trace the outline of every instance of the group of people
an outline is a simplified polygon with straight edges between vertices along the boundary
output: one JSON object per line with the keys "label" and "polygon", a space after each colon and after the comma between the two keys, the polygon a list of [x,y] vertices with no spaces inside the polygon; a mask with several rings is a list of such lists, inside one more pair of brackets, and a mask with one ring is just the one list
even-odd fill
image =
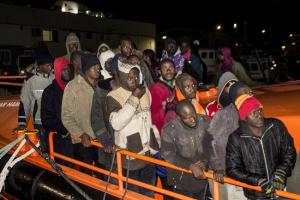
{"label": "group of people", "polygon": [[[197,87],[204,79],[205,68],[200,59],[192,50],[188,39],[183,39],[178,47],[176,40],[168,40],[161,60],[155,59],[155,53],[151,50],[139,51],[134,48],[134,44],[130,38],[125,37],[120,40],[118,49],[113,50],[106,44],[100,45],[96,54],[82,51],[78,37],[74,34],[69,34],[66,40],[67,55],[54,59],[44,52],[37,55],[37,71],[25,81],[22,89],[18,120],[20,129],[25,128],[29,114],[32,118],[35,128],[39,130],[38,134],[44,151],[48,149],[48,135],[50,131],[57,132],[54,138],[54,148],[57,152],[89,164],[95,164],[109,169],[115,148],[124,149],[142,155],[162,159],[180,167],[192,170],[192,175],[161,167],[127,156],[122,157],[123,172],[133,179],[154,185],[157,175],[161,177],[164,188],[198,199],[211,199],[209,183],[203,172],[208,170],[213,172],[215,180],[222,183],[225,175],[244,182],[262,187],[262,193],[245,189],[242,195],[235,186],[226,186],[228,200],[238,195],[237,199],[270,199],[274,197],[276,189],[285,189],[287,177],[291,176],[296,159],[296,153],[292,138],[283,123],[278,119],[264,118],[262,104],[254,97],[250,88],[236,77],[226,62],[219,80],[216,100],[206,106],[201,100]],[[154,196],[152,191],[129,184],[128,189],[149,196]],[[92,140],[97,140],[105,147],[101,150],[91,145]],[[70,163],[58,160],[57,162],[73,167]],[[79,168],[85,173],[94,174],[90,170]]]}

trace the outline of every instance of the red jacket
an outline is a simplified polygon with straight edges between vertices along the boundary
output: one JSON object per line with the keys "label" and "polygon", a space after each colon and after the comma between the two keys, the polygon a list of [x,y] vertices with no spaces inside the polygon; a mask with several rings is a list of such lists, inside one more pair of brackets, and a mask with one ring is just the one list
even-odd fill
{"label": "red jacket", "polygon": [[151,110],[152,120],[153,124],[155,124],[161,134],[161,130],[166,122],[167,110],[172,107],[172,103],[169,103],[164,110],[163,103],[163,102],[167,100],[167,98],[171,97],[173,95],[174,89],[171,88],[164,83],[160,81],[158,81],[158,82],[150,86],[149,88],[152,98]]}
{"label": "red jacket", "polygon": [[217,101],[213,101],[207,105],[205,111],[206,109],[207,116],[210,118],[208,119],[212,119],[214,117],[215,113],[221,109],[221,107],[218,103]]}

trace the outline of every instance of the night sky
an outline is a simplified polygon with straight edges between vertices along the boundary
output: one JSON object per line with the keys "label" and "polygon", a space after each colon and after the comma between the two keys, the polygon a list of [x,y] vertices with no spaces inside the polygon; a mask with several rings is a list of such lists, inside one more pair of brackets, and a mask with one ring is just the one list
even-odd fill
{"label": "night sky", "polygon": [[[194,30],[214,31],[216,24],[221,23],[224,27],[223,31],[230,34],[232,30],[232,23],[237,22],[241,28],[244,21],[247,21],[247,31],[254,37],[261,32],[262,29],[266,29],[267,33],[273,35],[287,35],[290,33],[300,32],[300,28],[298,20],[300,19],[300,12],[297,12],[298,7],[296,1],[286,0],[227,0],[204,0],[198,1],[194,0],[178,2],[170,1],[151,1],[147,0],[137,1],[109,0],[82,0],[78,2],[84,3],[93,11],[103,11],[108,17],[108,13],[112,13],[112,18],[127,19],[138,21],[155,23],[157,26],[157,32],[158,34],[167,30],[181,28],[186,28]],[[56,0],[41,0],[37,1],[31,0],[14,0],[13,3],[24,5],[31,5],[32,7],[49,8]]]}

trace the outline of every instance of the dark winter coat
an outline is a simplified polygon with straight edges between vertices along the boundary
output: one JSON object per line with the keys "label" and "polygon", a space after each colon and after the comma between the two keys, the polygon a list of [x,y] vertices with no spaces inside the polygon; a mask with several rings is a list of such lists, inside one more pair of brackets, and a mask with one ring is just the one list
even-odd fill
{"label": "dark winter coat", "polygon": [[[199,124],[194,128],[190,128],[185,126],[178,117],[177,117],[171,121],[163,128],[162,137],[161,155],[166,161],[183,168],[188,169],[190,165],[199,161],[209,160],[211,149],[211,137],[206,130],[209,122],[207,117],[203,115],[199,115],[197,119]],[[204,194],[208,184],[207,180],[197,180],[190,174],[183,173],[168,168],[168,183],[181,190],[186,190],[195,193],[201,192],[201,194]]]}
{"label": "dark winter coat", "polygon": [[198,83],[203,82],[203,74],[204,72],[203,67],[200,60],[199,56],[196,56],[198,55],[192,53],[190,58],[189,60],[185,60],[184,63],[183,72],[187,73],[194,77],[197,81]]}
{"label": "dark winter coat", "polygon": [[61,108],[63,95],[63,91],[59,86],[56,81],[57,80],[53,80],[52,84],[47,87],[44,91],[42,96],[41,105],[41,117],[43,128],[47,131],[45,132],[49,132],[51,131],[56,132],[60,135],[65,135],[69,132],[67,130],[62,123],[61,116]]}
{"label": "dark winter coat", "polygon": [[228,138],[239,126],[239,116],[234,104],[229,104],[231,105],[227,106],[216,112],[209,125],[208,132],[212,135],[213,139],[212,143],[215,157],[211,158],[211,165],[213,170],[225,170],[226,147],[228,139]]}
{"label": "dark winter coat", "polygon": [[[255,136],[244,122],[240,122],[240,128],[229,136],[226,152],[226,173],[228,176],[251,185],[258,185],[258,180],[261,178],[267,178],[269,181],[276,170],[283,171],[287,177],[291,176],[296,160],[296,152],[293,140],[284,124],[280,120],[272,118],[265,119],[265,124],[262,136],[260,137]],[[250,199],[266,199],[267,197],[261,192],[253,191],[255,190],[244,189],[245,196]]]}

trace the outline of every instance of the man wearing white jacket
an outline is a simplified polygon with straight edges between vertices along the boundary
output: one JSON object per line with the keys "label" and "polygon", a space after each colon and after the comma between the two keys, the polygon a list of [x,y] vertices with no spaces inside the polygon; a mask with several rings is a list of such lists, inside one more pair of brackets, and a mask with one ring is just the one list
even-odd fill
{"label": "man wearing white jacket", "polygon": [[21,91],[20,99],[20,103],[18,115],[18,129],[24,129],[28,122],[28,116],[31,115],[35,129],[38,129],[39,131],[38,135],[41,143],[42,149],[46,151],[47,149],[47,138],[42,126],[41,116],[40,112],[41,108],[41,101],[43,92],[46,87],[51,84],[54,78],[52,71],[53,63],[53,59],[51,55],[47,52],[38,52],[37,59],[37,64],[38,66],[36,74],[35,74],[25,81]]}
{"label": "man wearing white jacket", "polygon": [[[160,140],[158,132],[155,126],[152,125],[150,108],[151,104],[151,96],[149,90],[140,84],[140,73],[138,66],[125,63],[118,61],[118,68],[117,73],[120,83],[120,87],[117,89],[110,92],[107,97],[106,101],[109,120],[110,124],[115,132],[114,134],[115,144],[118,148],[126,149],[132,152],[147,156],[152,156],[159,150]],[[146,183],[154,185],[155,171],[154,165],[127,156],[122,158],[123,167],[129,170],[129,177]],[[153,196],[153,192],[133,185],[129,185],[128,189],[150,196]]]}

